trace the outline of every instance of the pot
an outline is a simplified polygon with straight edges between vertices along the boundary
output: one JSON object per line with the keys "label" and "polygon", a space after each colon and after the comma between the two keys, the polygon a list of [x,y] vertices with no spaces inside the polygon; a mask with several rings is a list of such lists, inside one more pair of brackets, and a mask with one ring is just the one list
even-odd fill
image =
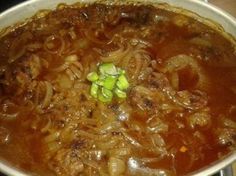
{"label": "pot", "polygon": [[[230,40],[234,43],[236,43],[235,39],[236,37],[236,19],[227,13],[220,9],[203,1],[197,0],[141,0],[131,0],[131,2],[140,3],[146,3],[154,5],[158,3],[162,4],[158,7],[165,8],[170,8],[167,4],[162,3],[167,3],[176,7],[170,9],[177,12],[184,13],[198,19],[198,20],[202,20],[197,14],[199,14],[205,18],[203,21],[212,27],[221,32]],[[23,21],[29,17],[33,16],[38,10],[45,9],[52,9],[56,7],[60,3],[66,2],[67,4],[71,4],[79,1],[84,2],[94,2],[94,0],[55,0],[51,1],[37,0],[29,0],[25,2],[11,8],[0,14],[0,30],[5,29],[3,33],[0,33],[0,36],[12,28],[4,28],[13,24],[19,24],[20,21]],[[217,161],[188,175],[202,176],[211,175],[215,173],[229,165],[236,160],[236,151],[234,151]],[[32,173],[24,173],[10,164],[6,161],[0,158],[0,171],[8,175],[18,176],[35,175]],[[128,3],[124,0],[111,1],[107,0],[106,3]],[[189,10],[183,12],[183,9]]]}

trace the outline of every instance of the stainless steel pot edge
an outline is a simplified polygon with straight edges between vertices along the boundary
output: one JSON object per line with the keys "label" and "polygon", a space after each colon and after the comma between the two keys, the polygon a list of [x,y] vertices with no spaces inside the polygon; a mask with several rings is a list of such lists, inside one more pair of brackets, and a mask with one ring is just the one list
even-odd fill
{"label": "stainless steel pot edge", "polygon": [[1,173],[3,173],[9,176],[28,176],[28,175],[23,173],[17,169],[12,167],[11,166],[6,164],[7,163],[0,162],[0,169]]}
{"label": "stainless steel pot edge", "polygon": [[[196,0],[180,0],[176,1],[170,0],[159,0],[157,1],[164,2],[165,2],[171,5],[182,8],[187,9],[198,14],[203,17],[220,24],[224,29],[227,32],[231,34],[235,37],[236,37],[236,32],[235,27],[233,30],[232,26],[236,27],[236,18],[232,16],[232,15],[216,6],[202,1]],[[155,0],[152,0],[152,2],[155,2]],[[144,0],[147,1],[149,0]]]}
{"label": "stainless steel pot edge", "polygon": [[[126,0],[119,0],[124,3],[133,1],[131,2],[157,3],[161,2],[166,3],[182,8],[187,9],[194,12],[199,14],[205,18],[211,19],[211,20],[215,21],[220,24],[224,27],[225,31],[231,34],[235,37],[236,37],[236,29],[232,30],[232,25],[236,27],[236,20],[233,16],[219,8],[213,5],[203,2],[205,1],[195,0],[180,0],[176,1],[172,0],[130,0],[124,1]],[[65,0],[60,0],[46,1],[42,4],[42,0],[28,0],[28,1],[21,3],[20,4],[13,7],[0,14],[0,18],[1,22],[0,25],[0,29],[4,29],[3,28],[11,25],[28,18],[29,17],[33,16],[39,9],[51,9],[55,8],[57,4],[65,2]],[[82,2],[93,2],[96,0],[67,0],[66,3],[71,4],[79,1]],[[6,18],[6,16],[9,16],[10,14],[11,18]],[[109,3],[109,0],[104,1]],[[112,2],[110,3],[115,2],[117,1],[111,1]]]}
{"label": "stainless steel pot edge", "polygon": [[[215,6],[206,3],[201,1],[193,0],[177,0],[179,1],[173,0],[144,0],[141,2],[148,2],[146,3],[154,2],[152,3],[163,2],[168,3],[171,5],[189,10],[199,14],[204,17],[210,19],[219,23],[224,27],[225,31],[231,34],[236,38],[236,19],[232,16],[226,12]],[[11,8],[0,14],[0,30],[7,26],[11,25],[24,20],[34,15],[38,10],[43,9],[52,9],[56,7],[56,4],[61,3],[66,1],[64,0],[58,0],[48,1],[42,4],[42,0],[29,0],[25,2],[15,6]],[[236,160],[236,152],[233,152],[225,157],[225,158],[197,171],[190,174],[196,176],[204,176],[211,175],[230,164]],[[15,176],[28,176],[20,171],[3,162],[0,162],[0,171],[8,175]],[[67,0],[66,3],[71,4],[80,0]],[[94,0],[81,0],[81,2],[94,2]],[[6,18],[10,16],[13,18]],[[136,2],[135,0],[132,2]]]}
{"label": "stainless steel pot edge", "polygon": [[201,168],[201,169],[189,174],[189,176],[191,175],[194,176],[209,176],[215,174],[215,173],[220,171],[220,169],[222,169],[226,167],[232,163],[236,160],[236,151],[235,151],[231,153],[226,156],[221,160],[214,162],[207,166],[203,168]]}

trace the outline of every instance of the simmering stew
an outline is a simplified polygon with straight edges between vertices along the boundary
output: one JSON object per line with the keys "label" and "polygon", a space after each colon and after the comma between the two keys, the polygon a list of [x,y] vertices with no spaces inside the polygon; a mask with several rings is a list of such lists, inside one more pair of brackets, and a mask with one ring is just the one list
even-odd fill
{"label": "simmering stew", "polygon": [[24,24],[15,28],[0,38],[0,156],[19,168],[41,175],[76,176],[81,175],[87,176],[98,175],[104,176],[153,175],[157,176],[182,175],[189,173],[210,164],[236,148],[236,46],[228,40],[222,34],[193,18],[149,5],[107,5],[97,3],[88,5],[59,5],[55,11],[41,11],[35,16]]}

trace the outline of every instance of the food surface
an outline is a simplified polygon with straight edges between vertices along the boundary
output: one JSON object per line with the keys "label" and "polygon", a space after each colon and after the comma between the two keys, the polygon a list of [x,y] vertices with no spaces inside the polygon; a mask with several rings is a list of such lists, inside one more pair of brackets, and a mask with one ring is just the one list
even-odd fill
{"label": "food surface", "polygon": [[19,168],[41,175],[74,176],[91,176],[96,175],[109,176],[170,176],[183,175],[203,167],[220,158],[236,148],[236,47],[218,32],[194,19],[183,15],[148,5],[113,5],[93,4],[84,6],[79,4],[71,6],[59,5],[55,11],[42,11],[24,25],[18,27],[0,38],[0,156]]}

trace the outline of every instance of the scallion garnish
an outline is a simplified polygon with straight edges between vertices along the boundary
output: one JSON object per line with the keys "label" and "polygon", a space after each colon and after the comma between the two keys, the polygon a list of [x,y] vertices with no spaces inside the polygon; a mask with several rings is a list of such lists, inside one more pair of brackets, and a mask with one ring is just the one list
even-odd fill
{"label": "scallion garnish", "polygon": [[97,81],[99,78],[98,74],[96,72],[92,72],[87,75],[87,79],[92,82]]}
{"label": "scallion garnish", "polygon": [[96,83],[92,83],[90,90],[90,94],[95,98],[97,98],[98,91],[99,87]]}
{"label": "scallion garnish", "polygon": [[116,95],[120,98],[126,98],[127,97],[126,92],[123,91],[118,88],[117,87],[114,91]]}
{"label": "scallion garnish", "polygon": [[108,76],[104,79],[103,83],[103,87],[109,90],[113,90],[117,80],[117,78],[113,76]]}
{"label": "scallion garnish", "polygon": [[92,72],[87,75],[87,79],[92,83],[90,90],[90,94],[95,98],[98,98],[99,101],[106,103],[112,101],[113,95],[115,95],[120,98],[126,98],[127,96],[125,91],[128,89],[129,85],[128,81],[125,74],[126,74],[125,70],[120,69],[122,68],[118,68],[112,63],[106,63],[99,65],[99,69],[98,67],[99,72],[98,73],[94,72]]}
{"label": "scallion garnish", "polygon": [[107,75],[105,74],[112,75],[117,75],[117,73],[118,73],[116,68],[114,64],[110,63],[105,63],[99,66],[99,70],[102,75]]}
{"label": "scallion garnish", "polygon": [[118,88],[121,90],[124,90],[128,88],[129,86],[129,84],[125,76],[123,74],[119,76],[118,79],[117,83],[116,83]]}

